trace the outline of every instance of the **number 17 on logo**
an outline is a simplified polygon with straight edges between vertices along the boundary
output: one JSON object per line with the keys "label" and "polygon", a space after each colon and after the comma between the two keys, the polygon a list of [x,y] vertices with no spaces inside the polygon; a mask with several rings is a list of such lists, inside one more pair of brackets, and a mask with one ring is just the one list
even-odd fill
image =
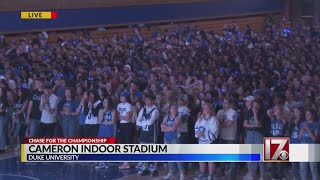
{"label": "number 17 on logo", "polygon": [[290,142],[289,138],[277,137],[267,137],[269,138],[264,138],[264,161],[271,161],[275,162],[276,161],[281,162],[285,162],[289,161],[289,146]]}

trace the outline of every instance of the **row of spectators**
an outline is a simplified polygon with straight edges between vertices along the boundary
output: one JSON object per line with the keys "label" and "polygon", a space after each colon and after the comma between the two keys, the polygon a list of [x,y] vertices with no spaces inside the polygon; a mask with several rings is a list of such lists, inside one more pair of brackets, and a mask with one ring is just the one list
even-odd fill
{"label": "row of spectators", "polygon": [[[234,23],[224,26],[222,33],[204,31],[195,26],[177,25],[177,29],[169,30],[153,29],[151,39],[144,39],[136,27],[132,36],[115,34],[111,38],[93,39],[87,32],[76,32],[72,39],[58,38],[56,43],[48,43],[48,34],[43,32],[35,39],[20,39],[16,41],[7,42],[4,36],[0,36],[0,60],[1,64],[0,89],[0,149],[3,153],[11,144],[20,144],[25,136],[34,137],[109,137],[116,136],[120,143],[177,143],[184,144],[237,143],[262,144],[264,137],[291,137],[291,143],[318,143],[320,126],[318,121],[320,106],[319,85],[320,81],[320,27],[303,25],[295,27],[285,20],[278,24],[268,23],[264,33],[256,33],[248,26],[242,31]],[[230,178],[236,178],[238,168],[236,163],[222,164],[208,163],[208,175],[206,175],[206,163],[200,163],[200,173],[198,179],[224,176],[226,172]],[[308,179],[308,166],[314,180],[319,179],[317,163],[292,163],[292,178]],[[244,179],[263,179],[267,176],[263,163],[248,163],[248,173]],[[272,179],[280,179],[284,177],[281,164],[274,163],[271,169]],[[180,179],[184,179],[188,168],[185,163],[178,163]],[[174,163],[169,163],[169,172],[165,179],[173,178]],[[149,175],[148,162],[140,170],[139,175]],[[125,162],[118,169],[130,169],[130,164]],[[158,172],[155,168],[151,175],[157,176]],[[97,168],[106,167],[102,162]],[[255,172],[259,166],[259,177]]]}

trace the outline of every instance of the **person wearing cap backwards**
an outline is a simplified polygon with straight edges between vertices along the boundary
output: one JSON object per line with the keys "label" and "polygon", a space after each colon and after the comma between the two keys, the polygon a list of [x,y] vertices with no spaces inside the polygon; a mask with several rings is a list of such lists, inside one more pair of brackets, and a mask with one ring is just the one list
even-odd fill
{"label": "person wearing cap backwards", "polygon": [[[263,122],[261,121],[266,121],[267,115],[267,114],[263,107],[263,103],[259,101],[252,96],[249,96],[244,99],[245,100],[245,104],[244,121],[243,125],[246,131],[245,143],[248,144],[262,144],[264,136],[262,132],[262,126]],[[255,162],[250,162],[246,165],[248,165],[248,172],[244,179],[248,180],[253,179],[257,168],[257,165],[259,165],[260,175],[260,179],[262,180],[264,177],[265,172],[264,163],[262,162],[257,163]]]}
{"label": "person wearing cap backwards", "polygon": [[15,149],[15,150],[19,150],[20,149],[20,145],[22,144],[25,137],[27,125],[26,124],[27,120],[24,113],[26,112],[28,104],[28,99],[29,95],[27,84],[23,84],[19,87],[18,92],[18,96],[13,108],[14,110],[13,114],[12,112],[13,128],[13,136],[19,139],[20,143]]}
{"label": "person wearing cap backwards", "polygon": [[50,83],[46,83],[44,87],[44,91],[42,96],[41,97],[41,101],[39,106],[39,110],[42,111],[41,117],[39,131],[40,129],[39,136],[42,137],[53,137],[56,123],[57,119],[57,112],[59,100],[57,96],[53,94],[52,89],[52,87]]}
{"label": "person wearing cap backwards", "polygon": [[[145,107],[141,109],[138,115],[138,117],[136,121],[136,126],[141,127],[140,138],[140,144],[155,144],[157,143],[159,128],[158,124],[159,116],[159,111],[155,105],[154,106],[155,96],[151,93],[149,93],[145,95]],[[138,172],[141,176],[146,176],[150,174],[149,165],[149,163],[145,163],[144,166],[143,170]],[[157,177],[158,175],[157,167],[157,163],[155,163],[155,168],[152,174],[153,177]]]}
{"label": "person wearing cap backwards", "polygon": [[[123,91],[120,95],[120,102],[117,107],[118,116],[119,124],[118,132],[119,134],[119,140],[121,144],[131,144],[133,143],[133,139],[132,139],[134,131],[133,132],[132,115],[132,105],[128,102],[130,94],[129,92],[125,91]],[[117,167],[121,170],[124,169],[128,169],[131,167],[130,166],[128,162],[124,162],[121,166]]]}

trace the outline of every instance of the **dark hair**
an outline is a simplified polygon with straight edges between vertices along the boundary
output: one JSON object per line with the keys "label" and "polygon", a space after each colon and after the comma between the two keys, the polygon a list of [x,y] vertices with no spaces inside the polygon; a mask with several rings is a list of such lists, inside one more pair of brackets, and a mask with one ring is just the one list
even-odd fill
{"label": "dark hair", "polygon": [[108,100],[108,106],[111,111],[114,107],[114,103],[112,98],[108,97],[106,97],[105,95],[104,100]]}
{"label": "dark hair", "polygon": [[73,99],[75,95],[75,91],[73,87],[69,86],[67,87],[66,87],[65,91],[69,90],[71,93],[71,99]]}
{"label": "dark hair", "polygon": [[153,93],[149,92],[145,94],[145,98],[149,98],[154,101],[156,98]]}
{"label": "dark hair", "polygon": [[311,108],[308,109],[307,110],[306,108],[305,113],[310,112],[315,119],[313,120],[316,120],[317,114],[315,110]]}

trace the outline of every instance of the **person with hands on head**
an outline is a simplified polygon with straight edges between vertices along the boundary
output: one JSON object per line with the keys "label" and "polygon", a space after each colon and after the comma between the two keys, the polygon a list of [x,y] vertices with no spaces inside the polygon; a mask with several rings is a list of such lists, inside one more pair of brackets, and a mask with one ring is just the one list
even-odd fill
{"label": "person with hands on head", "polygon": [[57,121],[57,112],[59,100],[57,96],[53,94],[52,89],[52,87],[50,83],[46,83],[44,86],[44,92],[42,96],[41,97],[41,101],[39,106],[39,110],[42,112],[41,116],[40,125],[39,130],[40,128],[39,137],[46,137],[48,138],[53,137],[56,123]]}
{"label": "person with hands on head", "polygon": [[[103,102],[103,108],[99,110],[99,113],[98,118],[100,125],[98,135],[98,137],[103,138],[108,138],[115,137],[116,121],[116,113],[114,109],[113,99],[104,97]],[[101,162],[94,168],[99,169],[108,168],[107,164],[105,162]]]}

